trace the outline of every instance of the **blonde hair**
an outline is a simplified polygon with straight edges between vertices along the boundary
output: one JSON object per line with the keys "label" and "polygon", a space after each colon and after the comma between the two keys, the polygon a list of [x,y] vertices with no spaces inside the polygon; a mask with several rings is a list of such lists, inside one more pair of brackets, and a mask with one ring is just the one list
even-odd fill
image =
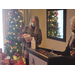
{"label": "blonde hair", "polygon": [[70,19],[70,23],[73,23],[75,26],[75,16],[74,16]]}
{"label": "blonde hair", "polygon": [[34,17],[35,19],[35,24],[36,24],[34,32],[36,35],[36,30],[39,29],[40,29],[40,27],[39,18],[37,16],[33,16],[30,21],[29,24],[30,28],[31,26],[31,22]]}

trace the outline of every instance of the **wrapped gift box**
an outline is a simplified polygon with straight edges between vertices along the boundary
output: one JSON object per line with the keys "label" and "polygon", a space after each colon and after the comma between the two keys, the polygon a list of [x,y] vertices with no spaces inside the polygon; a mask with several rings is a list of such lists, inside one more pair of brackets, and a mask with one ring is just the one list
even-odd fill
{"label": "wrapped gift box", "polygon": [[6,65],[10,65],[10,61],[12,60],[8,59],[4,58],[6,59],[3,59],[3,64]]}
{"label": "wrapped gift box", "polygon": [[15,60],[11,60],[10,63],[10,65],[13,65],[18,62]]}
{"label": "wrapped gift box", "polygon": [[14,64],[15,65],[27,65],[25,64],[24,64],[22,60],[18,60],[20,61]]}

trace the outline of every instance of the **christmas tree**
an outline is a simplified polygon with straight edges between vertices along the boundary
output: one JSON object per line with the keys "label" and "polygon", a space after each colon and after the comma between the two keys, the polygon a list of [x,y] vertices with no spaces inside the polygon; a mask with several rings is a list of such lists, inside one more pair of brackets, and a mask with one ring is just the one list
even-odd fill
{"label": "christmas tree", "polygon": [[23,14],[23,10],[17,9],[11,9],[9,13],[9,17],[7,18],[8,22],[7,29],[7,33],[8,33],[5,40],[5,52],[6,56],[11,56],[9,57],[13,58],[13,56],[15,53],[19,55],[17,56],[21,56],[22,54],[22,40],[20,41],[17,40],[17,36],[20,32],[21,33],[23,27],[24,29],[24,25]]}
{"label": "christmas tree", "polygon": [[56,9],[55,11],[48,11],[48,16],[47,14],[48,19],[47,17],[48,23],[48,36],[59,37],[61,35],[59,33],[58,22],[57,23],[58,17],[57,18],[58,13]]}

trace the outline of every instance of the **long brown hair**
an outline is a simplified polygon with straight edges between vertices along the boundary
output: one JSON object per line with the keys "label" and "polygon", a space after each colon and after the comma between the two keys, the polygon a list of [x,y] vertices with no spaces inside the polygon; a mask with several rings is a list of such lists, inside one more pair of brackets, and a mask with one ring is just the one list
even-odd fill
{"label": "long brown hair", "polygon": [[29,25],[31,28],[31,22],[34,17],[35,19],[35,24],[36,24],[34,32],[36,34],[37,33],[37,29],[40,29],[39,18],[37,16],[33,16],[30,21]]}

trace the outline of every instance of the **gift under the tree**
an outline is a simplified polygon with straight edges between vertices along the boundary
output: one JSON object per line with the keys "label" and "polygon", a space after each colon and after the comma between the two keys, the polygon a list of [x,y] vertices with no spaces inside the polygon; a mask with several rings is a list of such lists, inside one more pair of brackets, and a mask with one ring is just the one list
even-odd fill
{"label": "gift under the tree", "polygon": [[20,61],[14,64],[15,65],[26,65],[22,60],[18,60]]}
{"label": "gift under the tree", "polygon": [[10,65],[10,61],[12,60],[8,59],[5,59],[7,58],[3,59],[3,65]]}

